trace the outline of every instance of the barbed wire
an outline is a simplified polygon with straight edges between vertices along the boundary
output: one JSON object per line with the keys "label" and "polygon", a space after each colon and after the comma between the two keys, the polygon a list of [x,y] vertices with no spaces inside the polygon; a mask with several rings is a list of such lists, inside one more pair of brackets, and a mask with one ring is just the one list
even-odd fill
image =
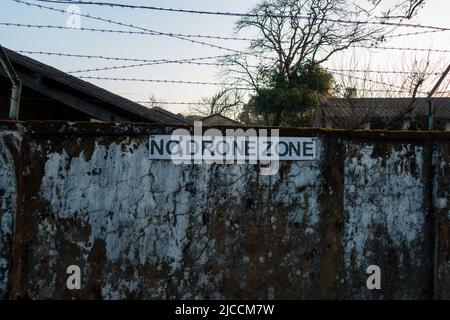
{"label": "barbed wire", "polygon": [[101,71],[116,70],[131,68],[157,65],[168,64],[184,64],[200,66],[225,66],[231,64],[225,64],[209,62],[198,62],[186,60],[168,60],[164,61],[160,61],[151,63],[141,63],[137,64],[125,65],[105,67],[86,69],[82,69],[70,71],[66,72],[70,74],[80,73],[84,73]]}
{"label": "barbed wire", "polygon": [[[100,6],[117,7],[133,9],[139,9],[163,11],[172,12],[193,14],[206,15],[219,15],[224,16],[247,17],[253,17],[257,18],[262,17],[287,18],[296,18],[306,20],[310,19],[310,16],[294,15],[281,15],[273,14],[263,15],[251,13],[225,12],[200,10],[192,10],[171,8],[151,6],[139,5],[122,4],[107,2],[81,1],[48,0],[35,0],[41,2],[64,4],[96,5]],[[449,31],[450,28],[428,25],[397,22],[377,21],[363,21],[339,19],[329,18],[325,18],[324,21],[345,24],[357,24],[384,25],[400,27],[421,28]]]}
{"label": "barbed wire", "polygon": [[[141,104],[170,105],[201,105],[209,105],[212,103],[204,102],[194,102],[174,101],[146,101],[140,100],[142,101],[132,101],[139,104]],[[387,91],[385,90],[374,90],[366,89],[368,90],[362,89],[358,89],[358,91],[366,92],[364,91],[371,92],[369,91],[376,92],[380,91],[385,92]],[[411,93],[408,91],[399,91],[391,90],[388,92],[393,93]],[[446,92],[437,92],[437,94],[448,93],[450,93],[450,91]]]}
{"label": "barbed wire", "polygon": [[[132,78],[109,77],[89,76],[82,76],[79,78],[86,79],[102,80],[123,81],[145,82],[166,83],[188,84],[205,85],[211,85],[228,86],[229,84],[225,82],[209,82],[193,81],[171,80],[146,79]],[[380,74],[387,73],[399,74],[400,73],[409,73],[414,74],[417,72],[409,71],[391,71],[385,70],[351,69],[324,68],[333,74],[378,84],[386,86],[395,87],[399,89],[404,89],[402,87],[370,79],[342,73],[343,72],[376,73]],[[68,73],[76,73],[108,70],[126,68],[147,65],[167,63],[187,63],[198,64],[219,65],[216,63],[205,63],[190,61],[188,60],[190,59],[172,60],[160,59],[162,60],[150,60],[152,63],[144,63],[129,65],[117,66],[101,68],[85,69],[73,71]],[[78,56],[113,59],[115,60],[120,58],[105,57],[103,56],[87,56],[70,54],[70,56],[80,57]],[[200,58],[190,58],[193,59],[210,59],[214,57],[202,57]],[[46,52],[43,54],[48,54],[65,55],[61,53],[52,53]],[[437,72],[435,73],[426,73],[430,75],[437,75],[441,74]],[[22,52],[33,52],[31,51],[19,51]],[[250,88],[240,88],[243,89],[252,89]],[[418,92],[424,94],[426,92]],[[43,53],[42,51],[37,53]]]}
{"label": "barbed wire", "polygon": [[392,70],[381,70],[361,69],[348,69],[328,68],[324,68],[327,70],[331,72],[345,72],[366,73],[387,74],[415,74],[432,75],[434,76],[441,75],[443,71],[441,72],[428,72],[408,71],[402,70],[398,71]]}
{"label": "barbed wire", "polygon": [[[191,102],[185,101],[166,101],[136,100],[138,101],[129,100],[138,104],[173,105],[211,105],[207,102],[201,102],[195,101]],[[22,100],[39,101],[57,101],[53,98],[47,97],[27,97],[25,96],[20,98]],[[383,90],[367,89],[362,88],[357,91],[366,92],[377,92],[404,93],[411,93],[407,91]],[[84,97],[83,101],[90,102],[97,102],[101,100],[97,99],[85,99]],[[9,100],[11,96],[0,96],[0,100]],[[439,91],[441,92],[436,92],[436,94],[450,94],[450,91]],[[411,97],[405,97],[406,99]]]}
{"label": "barbed wire", "polygon": [[[81,31],[85,31],[105,33],[115,33],[137,35],[141,35],[160,36],[163,34],[156,34],[158,33],[139,31],[121,30],[113,29],[95,28],[79,27],[75,28],[66,26],[54,25],[32,24],[21,23],[5,22],[0,22],[1,25],[9,26],[24,27],[42,29],[53,29]],[[201,35],[191,34],[173,33],[169,33],[170,35],[178,37],[195,38],[201,38],[223,40],[251,41],[255,39],[246,38],[230,37],[221,36]]]}
{"label": "barbed wire", "polygon": [[142,104],[151,104],[170,105],[168,104],[175,105],[210,105],[210,103],[206,102],[193,102],[175,101],[144,101],[140,100],[142,101],[134,101],[135,103]]}
{"label": "barbed wire", "polygon": [[[212,44],[180,36],[175,35],[171,33],[158,31],[134,25],[113,20],[81,13],[71,13],[71,14],[91,19],[100,21],[131,28],[146,32],[146,34],[158,35],[159,36],[164,36],[181,40],[196,44],[198,44],[209,47],[224,50],[238,54],[243,55],[257,55],[254,53],[249,53],[238,50]],[[40,9],[45,9],[66,14],[68,13],[64,10],[58,9],[53,7],[45,6],[21,0],[11,0],[20,4],[24,4],[31,7],[36,7]],[[64,29],[64,27],[59,27],[60,29]],[[124,31],[123,33],[128,33],[128,31]]]}
{"label": "barbed wire", "polygon": [[[174,60],[172,61],[164,61],[152,63],[146,63],[126,65],[106,67],[76,70],[72,71],[68,71],[69,74],[94,72],[101,71],[116,70],[137,67],[150,66],[154,65],[169,64],[183,64],[203,66],[216,66],[220,67],[225,66],[230,66],[234,64],[230,63],[225,63],[203,62],[195,62],[184,60]],[[370,73],[383,74],[419,74],[436,76],[443,74],[438,72],[427,72],[407,71],[381,70],[359,69],[346,69],[326,68],[327,67],[323,68],[331,72],[335,71],[340,72]],[[257,66],[250,65],[249,68],[257,68]]]}
{"label": "barbed wire", "polygon": [[[155,62],[167,61],[169,59],[150,59],[138,58],[118,57],[114,57],[99,55],[88,55],[67,53],[44,51],[15,50],[14,51],[16,52],[26,54],[35,54],[42,55],[70,57],[79,58],[97,59],[104,60],[123,61],[142,62],[146,62],[150,63]],[[209,60],[223,58],[228,57],[234,55],[215,55],[217,56],[196,57],[181,59],[179,60],[193,60],[191,61],[200,60]]]}
{"label": "barbed wire", "polygon": [[[332,72],[330,73],[345,77],[351,78],[365,82],[368,82],[393,88],[398,88],[399,90],[400,91],[395,91],[395,90],[392,92],[406,92],[411,93],[412,91],[405,90],[404,86],[400,86],[384,82],[361,77],[342,73],[338,72]],[[427,92],[421,91],[417,91],[417,93],[422,94],[428,94]],[[381,91],[391,92],[391,90],[385,90],[381,89]]]}
{"label": "barbed wire", "polygon": [[[157,31],[137,26],[99,17],[92,16],[87,14],[81,14],[73,13],[80,16],[126,27],[134,28],[142,31],[119,30],[88,28],[81,28],[79,30],[105,32],[113,32],[135,34],[166,36],[190,42],[233,52],[236,54],[257,55],[254,53],[249,53],[212,44],[190,39],[196,37],[205,37],[210,39],[231,40],[241,40],[252,41],[255,39],[246,38],[228,37],[171,33]],[[79,55],[73,54],[49,53],[39,52],[42,54],[103,59],[121,61],[126,61],[143,62],[138,64],[86,69],[72,71],[69,73],[75,73],[99,71],[128,68],[156,64],[172,63],[223,66],[223,63],[207,62],[196,62],[201,60],[216,59],[212,57],[193,58],[173,60],[167,59],[152,60],[146,59],[120,58],[100,56]],[[82,79],[124,81],[131,81],[201,85],[212,85],[227,86],[230,84],[223,82],[211,82],[149,79],[128,78],[106,77],[81,76]],[[415,48],[405,48],[357,45],[352,47],[357,47],[369,49],[433,52],[449,53],[450,50]],[[41,28],[74,29],[69,27],[44,25],[39,25],[21,24],[4,22],[0,25],[19,26]],[[432,30],[406,34],[399,34],[395,36],[402,36],[423,33],[446,31],[450,30],[449,28],[445,28],[429,26],[416,25],[415,27],[426,28],[432,28]],[[336,74],[352,78],[371,82],[391,87],[396,87],[400,89],[405,89],[402,87],[374,80],[343,74],[333,71]],[[66,14],[65,10],[40,5],[21,0],[12,0],[18,3],[59,12]],[[350,71],[355,72],[390,73],[405,73],[408,71],[392,71],[352,69],[338,70],[344,72]],[[363,91],[384,92],[400,92],[402,91],[380,90],[366,90]],[[249,87],[238,88],[236,89],[249,90],[254,90]],[[224,57],[233,55],[223,55],[218,57]],[[59,2],[57,1],[41,1],[44,2]],[[391,25],[388,23],[380,23],[382,24]],[[418,92],[420,93],[426,94],[426,92]],[[393,37],[394,35],[385,37]]]}
{"label": "barbed wire", "polygon": [[[230,86],[230,83],[224,82],[215,82],[195,81],[175,80],[153,79],[134,78],[112,77],[89,76],[79,76],[80,79],[101,80],[114,81],[118,81],[141,82],[164,83],[184,84],[195,85],[204,85],[225,86]],[[254,90],[250,87],[243,86],[235,89],[246,90]]]}
{"label": "barbed wire", "polygon": [[[92,32],[109,33],[132,34],[143,35],[160,36],[159,34],[151,33],[151,32],[110,29],[79,27],[81,28],[73,28],[65,26],[52,25],[32,24],[19,23],[9,22],[0,22],[0,25],[7,26],[24,27],[28,28],[47,29],[71,30],[88,31]],[[403,47],[380,46],[378,45],[353,45],[349,47],[352,48],[374,49],[389,50],[408,51],[427,52],[450,53],[450,50],[442,49],[421,48]],[[198,35],[185,34],[172,34],[176,36],[191,37],[201,37],[221,39],[233,39],[219,36]],[[246,39],[249,41],[256,40],[254,39]],[[235,38],[241,40],[243,39]]]}
{"label": "barbed wire", "polygon": [[[90,76],[79,76],[80,79],[98,80],[117,81],[143,82],[166,83],[182,84],[195,85],[203,85],[226,86],[230,86],[230,83],[224,82],[210,82],[196,81],[174,80],[149,79],[135,78],[106,77]],[[335,74],[356,79],[374,83],[381,85],[388,86],[393,88],[397,88],[400,90],[380,89],[357,89],[361,91],[374,92],[384,92],[389,93],[393,92],[398,93],[411,93],[410,91],[406,90],[402,87],[375,80],[363,78],[351,75],[341,74],[343,73],[332,72]],[[249,90],[253,92],[254,88],[248,87],[234,87],[234,89],[243,90]],[[419,91],[416,93],[423,94],[427,94],[427,92]]]}
{"label": "barbed wire", "polygon": [[[225,63],[203,62],[196,62],[185,60],[171,60],[166,61],[162,61],[153,63],[145,63],[126,65],[115,66],[96,68],[75,70],[66,72],[70,74],[81,73],[86,73],[100,71],[116,70],[137,67],[157,65],[166,64],[183,64],[203,66],[216,66],[220,67],[234,65],[231,63]],[[438,72],[429,72],[407,71],[381,70],[359,69],[346,69],[326,68],[327,67],[323,68],[331,72],[337,71],[338,72],[370,73],[383,74],[419,74],[436,76],[443,74]],[[257,68],[257,66],[250,65],[249,68]]]}
{"label": "barbed wire", "polygon": [[[174,101],[159,101],[143,100],[139,100],[135,101],[129,100],[135,103],[142,104],[158,104],[165,105],[169,104],[178,105],[208,105],[211,103],[205,102],[196,102]],[[31,97],[23,96],[22,95],[21,100],[45,101],[56,101],[56,99],[49,97]],[[94,98],[90,99],[83,98],[82,100],[88,102],[98,102],[102,100]],[[0,99],[5,100],[10,100],[11,96],[0,96]]]}
{"label": "barbed wire", "polygon": [[450,50],[440,49],[417,48],[407,47],[400,47],[380,46],[363,45],[359,45],[357,46],[353,46],[353,47],[369,49],[374,49],[389,50],[406,51],[410,51],[429,52],[448,53],[450,53]]}
{"label": "barbed wire", "polygon": [[424,31],[420,31],[412,32],[400,33],[388,35],[383,36],[384,39],[388,39],[402,37],[415,35],[419,35],[426,34],[442,32],[448,30],[428,30]]}
{"label": "barbed wire", "polygon": [[[180,59],[145,59],[137,58],[115,57],[96,55],[89,55],[53,52],[19,50],[15,50],[15,52],[26,54],[33,54],[81,58],[96,59],[118,61],[125,61],[142,62],[142,63],[123,65],[102,67],[69,71],[67,73],[71,74],[78,73],[101,71],[124,69],[129,68],[147,66],[165,64],[182,64],[206,66],[224,66],[233,65],[233,63],[203,62],[197,62],[197,61],[218,59],[229,56],[227,55],[188,58]],[[439,75],[443,72],[425,72],[423,73],[415,71],[397,70],[382,70],[360,69],[350,69],[324,68],[329,71],[346,72],[366,73],[389,74],[416,74],[418,73],[426,75]],[[257,65],[250,65],[249,68],[257,68]]]}

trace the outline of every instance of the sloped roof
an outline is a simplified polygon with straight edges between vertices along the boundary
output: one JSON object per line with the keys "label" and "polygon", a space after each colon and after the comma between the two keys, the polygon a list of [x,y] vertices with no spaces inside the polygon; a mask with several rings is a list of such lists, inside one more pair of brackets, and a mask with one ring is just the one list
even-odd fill
{"label": "sloped roof", "polygon": [[187,123],[181,120],[179,116],[172,114],[167,111],[163,113],[152,110],[97,86],[35,60],[8,49],[4,49],[19,76],[23,73],[32,73],[37,74],[41,77],[57,82],[57,84],[67,89],[74,94],[78,93],[86,101],[97,104],[101,104],[101,108],[113,113],[119,113],[123,114],[125,118],[129,117],[142,121],[156,123]]}
{"label": "sloped roof", "polygon": [[[407,116],[424,116],[428,115],[428,103],[426,98],[417,98],[411,106],[411,98],[332,98],[321,101],[320,107],[326,117],[333,118],[349,118],[347,119],[363,117],[393,119],[400,116],[408,110],[412,110]],[[450,98],[433,98],[434,116],[441,119],[450,119]]]}
{"label": "sloped roof", "polygon": [[207,125],[239,125],[239,122],[223,115],[219,114],[214,114],[209,116],[208,116],[201,119],[202,122]]}
{"label": "sloped roof", "polygon": [[194,122],[189,119],[177,114],[175,114],[164,109],[159,107],[152,107],[151,110],[161,114],[169,118],[174,120],[174,122],[177,122],[187,124],[191,124]]}

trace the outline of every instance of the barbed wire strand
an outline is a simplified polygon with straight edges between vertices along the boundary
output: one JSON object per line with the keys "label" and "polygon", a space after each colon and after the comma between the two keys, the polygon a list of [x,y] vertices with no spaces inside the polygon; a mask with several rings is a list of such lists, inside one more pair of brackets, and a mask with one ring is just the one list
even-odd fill
{"label": "barbed wire strand", "polygon": [[[210,82],[196,81],[174,80],[151,79],[133,78],[109,77],[87,76],[80,76],[79,79],[95,80],[118,81],[142,82],[165,83],[183,84],[194,85],[205,85],[226,86],[230,86],[230,84],[226,82]],[[410,91],[404,89],[403,87],[394,85],[379,81],[363,78],[351,75],[341,74],[334,72],[336,74],[342,76],[354,78],[356,79],[370,82],[399,89],[400,90],[378,89],[358,89],[361,91],[375,92],[379,92],[410,93]],[[247,87],[234,87],[235,89],[242,90],[248,90],[253,91],[255,88]],[[417,93],[423,94],[427,94],[427,92],[419,91]]]}
{"label": "barbed wire strand", "polygon": [[[143,62],[141,63],[115,66],[112,66],[86,69],[82,69],[66,72],[71,74],[78,73],[101,71],[113,70],[137,67],[165,64],[186,64],[212,66],[222,66],[233,65],[233,63],[202,62],[197,62],[197,61],[208,60],[226,57],[227,55],[200,57],[177,59],[145,59],[135,58],[115,57],[111,57],[99,55],[88,55],[52,52],[18,50],[15,51],[15,52],[27,54],[36,54],[49,55],[73,57],[77,58],[100,59],[119,61],[132,61]],[[403,70],[399,71],[391,70],[352,69],[325,68],[330,71],[345,72],[370,73],[374,73],[383,74],[387,73],[392,74],[416,74],[416,71],[407,71]],[[443,74],[438,72],[427,72],[426,75],[438,75]],[[250,65],[251,68],[257,68],[257,65]]]}
{"label": "barbed wire strand", "polygon": [[[91,19],[100,21],[131,28],[146,32],[146,33],[160,36],[164,36],[181,40],[200,45],[207,46],[213,48],[224,50],[237,54],[242,55],[257,55],[254,53],[249,53],[238,50],[212,44],[175,35],[171,33],[164,32],[153,30],[147,28],[141,27],[131,24],[125,23],[110,19],[94,16],[88,14],[78,13],[71,13],[71,14]],[[31,7],[36,7],[40,9],[45,9],[66,14],[68,13],[64,10],[63,10],[52,7],[36,4],[21,0],[11,0],[17,3],[27,5]],[[64,29],[64,27],[60,27],[60,29]],[[124,31],[124,33],[128,33],[128,31]]]}
{"label": "barbed wire strand", "polygon": [[[45,51],[16,50],[13,50],[18,53],[43,55],[56,56],[70,57],[79,58],[98,59],[103,60],[124,61],[139,62],[144,62],[148,63],[159,62],[170,60],[176,60],[174,59],[151,59],[139,58],[119,57],[115,57],[99,55],[91,55],[77,54],[57,52]],[[229,55],[215,55],[217,56],[196,57],[180,59],[181,60],[190,60],[194,61],[199,60],[209,60],[222,58],[231,56]]]}
{"label": "barbed wire strand", "polygon": [[[65,26],[54,25],[32,24],[9,22],[0,22],[0,25],[6,26],[23,27],[27,28],[44,29],[54,29],[65,30],[84,31],[106,33],[115,33],[124,34],[141,35],[160,36],[160,34],[156,34],[151,32],[137,31],[123,30],[112,29],[96,28],[92,28],[82,27],[76,28]],[[450,53],[450,50],[441,49],[421,48],[411,48],[413,47],[406,48],[390,47],[375,45],[351,45],[350,48],[382,49],[389,50],[419,51],[428,52],[433,52]],[[185,34],[175,33],[170,33],[171,35],[179,37],[194,38],[201,38],[225,40],[254,41],[258,39],[252,38],[246,38],[230,37],[206,35]]]}
{"label": "barbed wire strand", "polygon": [[[230,86],[230,83],[224,82],[217,82],[195,81],[176,80],[154,79],[133,78],[115,77],[111,77],[89,76],[79,76],[80,79],[93,80],[117,81],[141,82],[160,83],[186,84],[191,85],[202,85],[225,86]],[[250,87],[243,86],[241,87],[237,87],[234,89],[245,90],[254,90]]]}
{"label": "barbed wire strand", "polygon": [[[41,2],[64,4],[96,5],[100,6],[119,7],[133,9],[141,9],[162,11],[183,13],[203,15],[216,15],[242,17],[256,17],[254,18],[263,17],[286,18],[295,18],[307,20],[311,18],[309,16],[295,15],[280,15],[274,14],[262,15],[251,13],[223,12],[217,11],[193,10],[170,8],[151,6],[138,5],[122,4],[107,2],[81,1],[48,0],[35,0]],[[378,21],[372,21],[368,20],[364,21],[349,20],[341,19],[325,18],[324,21],[345,24],[360,24],[383,25],[400,27],[421,28],[448,31],[450,28],[428,25],[396,22]]]}
{"label": "barbed wire strand", "polygon": [[[21,23],[5,22],[0,22],[1,25],[9,26],[24,27],[42,29],[55,29],[77,31],[86,31],[104,33],[114,33],[136,35],[161,36],[161,34],[157,34],[152,32],[136,31],[125,30],[111,29],[98,28],[78,27],[77,28],[65,26],[54,25],[32,24]],[[253,41],[254,39],[247,38],[229,37],[220,36],[202,35],[188,34],[174,33],[170,33],[171,35],[176,37],[197,38],[201,38],[223,40]]]}
{"label": "barbed wire strand", "polygon": [[[393,88],[397,88],[400,90],[398,91],[392,91],[393,92],[405,92],[412,93],[412,89],[411,91],[405,90],[404,86],[400,86],[384,82],[361,77],[353,75],[346,74],[338,72],[330,72],[333,74],[337,75],[354,79],[365,82],[368,82]],[[429,92],[421,91],[417,91],[417,93],[427,95],[428,93]],[[381,91],[392,92],[390,91],[392,90],[382,90],[381,88]]]}

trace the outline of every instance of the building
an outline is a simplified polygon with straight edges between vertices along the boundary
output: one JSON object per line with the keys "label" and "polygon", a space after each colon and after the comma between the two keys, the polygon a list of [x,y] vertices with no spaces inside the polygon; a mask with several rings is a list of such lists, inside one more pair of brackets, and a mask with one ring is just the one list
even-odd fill
{"label": "building", "polygon": [[[22,90],[20,100],[20,107],[18,120],[46,120],[79,121],[124,122],[191,124],[189,120],[169,112],[151,109],[131,101],[85,81],[30,58],[4,48],[6,54],[22,84]],[[6,73],[0,65],[0,119],[7,119],[9,115],[11,90],[11,82]]]}
{"label": "building", "polygon": [[188,118],[192,121],[198,121],[202,122],[203,125],[208,126],[220,125],[233,126],[237,126],[241,125],[239,122],[223,115],[219,114],[213,114],[215,115],[206,116],[206,117],[195,115],[188,116]]}
{"label": "building", "polygon": [[208,116],[194,115],[190,115],[185,118],[189,118],[188,119],[193,122],[196,121],[202,122],[203,125],[208,126],[220,125],[231,126],[240,126],[241,124],[237,121],[223,115],[219,114],[216,114]]}
{"label": "building", "polygon": [[178,123],[189,124],[193,124],[193,121],[184,116],[180,114],[175,114],[160,107],[152,107],[151,110],[162,115],[163,116],[171,120],[172,123]]}
{"label": "building", "polygon": [[[314,119],[314,126],[326,128],[355,129],[379,129],[402,130],[426,130],[428,118],[428,102],[426,98],[417,98],[414,100],[409,98],[333,98],[322,101],[316,111]],[[437,130],[445,130],[450,131],[450,98],[433,98],[434,118],[434,128]]]}

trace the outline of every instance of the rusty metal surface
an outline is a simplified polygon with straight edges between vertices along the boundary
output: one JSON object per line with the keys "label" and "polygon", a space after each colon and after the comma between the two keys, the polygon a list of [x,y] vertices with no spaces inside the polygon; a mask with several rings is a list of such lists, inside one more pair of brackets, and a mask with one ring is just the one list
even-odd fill
{"label": "rusty metal surface", "polygon": [[[17,207],[14,243],[13,268],[0,269],[0,275],[11,274],[4,282],[9,298],[97,298],[110,299],[131,298],[286,299],[336,298],[341,299],[448,298],[450,265],[449,254],[449,134],[384,132],[364,132],[287,129],[280,135],[319,136],[319,159],[311,162],[283,162],[277,176],[261,176],[257,165],[180,165],[148,159],[148,134],[170,133],[173,127],[138,125],[35,123],[20,124],[0,123],[1,132],[16,130],[15,139],[22,140],[20,157],[9,142],[0,151],[0,175],[17,173]],[[82,290],[73,292],[66,288],[66,267],[79,264],[82,271]],[[382,291],[366,289],[366,268],[374,263],[382,269]],[[430,206],[430,140],[435,140],[436,182],[433,192],[434,207]],[[12,236],[1,234],[0,256],[10,256]],[[11,209],[1,210],[0,215],[11,217]],[[1,199],[12,199],[12,191]],[[2,182],[0,190],[9,190]]]}

